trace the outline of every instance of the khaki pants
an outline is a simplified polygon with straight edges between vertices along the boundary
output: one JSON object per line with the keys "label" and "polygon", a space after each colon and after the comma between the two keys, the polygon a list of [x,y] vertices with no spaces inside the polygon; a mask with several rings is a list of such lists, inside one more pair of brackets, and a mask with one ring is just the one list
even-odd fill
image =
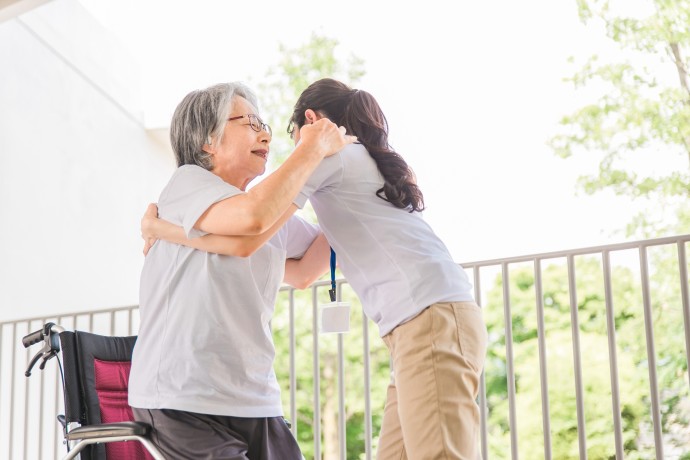
{"label": "khaki pants", "polygon": [[397,327],[383,338],[390,351],[393,363],[394,377],[388,390],[377,456],[377,460],[474,459],[478,458],[479,409],[476,401],[487,345],[487,333],[481,310],[474,302],[435,303],[411,320]]}

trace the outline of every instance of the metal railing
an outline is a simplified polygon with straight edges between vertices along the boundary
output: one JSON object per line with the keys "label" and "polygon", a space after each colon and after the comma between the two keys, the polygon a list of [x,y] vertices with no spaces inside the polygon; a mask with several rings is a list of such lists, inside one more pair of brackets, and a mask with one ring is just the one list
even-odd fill
{"label": "metal railing", "polygon": [[[623,460],[628,449],[622,418],[618,342],[616,310],[631,306],[613,303],[618,293],[616,274],[621,267],[638,277],[640,296],[625,296],[626,303],[642,305],[647,375],[647,398],[651,426],[641,425],[637,450],[648,433],[655,458],[668,458],[680,452],[663,430],[661,393],[667,390],[659,386],[654,320],[660,316],[654,310],[660,290],[679,291],[670,310],[679,315],[684,343],[684,386],[675,390],[674,397],[687,401],[690,382],[690,314],[686,249],[690,234],[671,237],[461,264],[474,281],[475,297],[489,318],[502,318],[489,322],[491,354],[506,354],[486,368],[480,384],[480,445],[483,458],[554,458],[553,443],[563,435],[551,425],[554,418],[550,404],[549,351],[555,345],[548,338],[549,320],[553,315],[552,283],[559,283],[567,293],[575,407],[577,457],[588,459],[588,441],[585,396],[590,393],[583,370],[589,359],[582,352],[583,327],[591,318],[579,318],[591,297],[578,283],[578,273],[591,277],[591,269],[578,271],[578,263],[585,258],[598,263],[600,280],[587,282],[586,290],[601,282],[606,335],[613,440],[609,455]],[[356,422],[363,427],[360,453],[368,460],[374,457],[385,385],[377,384],[387,365],[387,353],[345,279],[338,279],[337,297],[353,303],[353,329],[350,334],[319,335],[318,318],[320,299],[326,301],[329,282],[320,281],[303,291],[282,287],[272,326],[277,337],[277,375],[288,395],[284,402],[295,435],[309,431],[313,440],[306,450],[315,458],[348,458],[348,448],[355,440],[346,439],[354,399],[361,403]],[[62,411],[61,380],[52,360],[45,371],[26,379],[23,374],[31,354],[20,345],[22,337],[50,320],[68,329],[76,329],[108,335],[136,335],[139,323],[137,306],[0,323],[0,459],[60,458],[65,454],[61,432],[54,417]],[[515,361],[516,348],[526,344],[538,363],[542,439],[539,453],[525,451],[521,444],[519,402],[523,392],[515,384],[521,374]],[[532,299],[526,301],[535,316],[536,346],[521,333],[512,320],[525,321],[525,299],[518,299],[518,290],[529,291]],[[508,405],[506,423],[492,423],[500,411],[500,399],[487,393],[486,380],[504,379]],[[303,397],[304,381],[311,381],[312,401],[299,400]],[[297,358],[311,348],[311,372],[303,370],[309,360]],[[676,272],[675,285],[667,275],[660,285],[653,276]],[[299,409],[310,404],[311,420],[305,420]],[[361,353],[360,360],[347,358]],[[329,363],[334,356],[335,373]],[[553,272],[564,274],[553,279]]]}
{"label": "metal railing", "polygon": [[[463,263],[463,267],[474,272],[475,295],[478,300],[482,298],[480,270],[487,267],[500,267],[500,284],[502,288],[505,331],[505,346],[509,410],[510,458],[519,459],[519,438],[517,418],[516,385],[513,352],[510,267],[519,264],[530,264],[534,282],[534,304],[537,321],[540,389],[543,429],[543,458],[552,459],[552,438],[546,342],[545,338],[543,276],[545,262],[561,259],[566,260],[573,359],[579,459],[588,459],[587,434],[585,419],[582,361],[580,342],[581,329],[578,316],[579,310],[575,260],[579,257],[600,257],[604,291],[613,427],[616,459],[624,459],[624,443],[622,431],[619,383],[619,370],[617,362],[616,327],[614,319],[613,284],[611,264],[612,254],[635,250],[638,256],[627,254],[628,260],[623,263],[630,269],[638,268],[642,295],[641,301],[644,313],[644,325],[649,387],[648,392],[651,410],[654,440],[654,454],[657,460],[665,459],[658,385],[649,267],[649,252],[651,248],[660,247],[675,248],[677,260],[676,264],[680,294],[677,300],[682,311],[686,371],[690,362],[690,309],[689,304],[686,247],[690,234],[672,237],[645,240],[626,243],[475,262]],[[483,378],[481,384],[482,430],[481,441],[483,458],[488,459],[486,397],[485,383]],[[684,451],[674,450],[674,454],[687,454],[690,450],[687,443]],[[690,373],[686,372],[686,399],[690,378]]]}

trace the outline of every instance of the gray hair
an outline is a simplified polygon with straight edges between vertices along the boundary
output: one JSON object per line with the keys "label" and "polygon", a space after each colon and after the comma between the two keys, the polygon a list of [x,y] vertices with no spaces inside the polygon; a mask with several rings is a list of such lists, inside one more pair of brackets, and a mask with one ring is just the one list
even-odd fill
{"label": "gray hair", "polygon": [[197,165],[208,170],[213,169],[212,158],[208,153],[202,150],[204,144],[219,143],[222,139],[225,124],[232,109],[232,105],[236,96],[240,96],[244,98],[258,110],[258,104],[255,94],[244,84],[237,82],[215,84],[205,89],[192,91],[178,105],[173,115],[170,128],[170,141],[175,154],[178,166],[189,164]]}

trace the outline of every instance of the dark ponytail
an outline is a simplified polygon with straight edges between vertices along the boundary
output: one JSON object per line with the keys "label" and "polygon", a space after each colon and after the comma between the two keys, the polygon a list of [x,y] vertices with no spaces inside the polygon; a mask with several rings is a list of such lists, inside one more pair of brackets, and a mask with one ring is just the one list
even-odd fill
{"label": "dark ponytail", "polygon": [[388,126],[386,118],[374,97],[366,91],[354,90],[342,83],[335,80],[326,78],[314,82],[301,94],[295,106],[288,130],[298,129],[306,123],[305,110],[310,109],[321,113],[339,126],[344,126],[349,134],[356,135],[359,142],[363,144],[376,163],[379,171],[384,179],[384,186],[376,192],[377,196],[399,208],[407,209],[411,212],[424,210],[423,194],[417,185],[414,173],[404,159],[388,145]]}

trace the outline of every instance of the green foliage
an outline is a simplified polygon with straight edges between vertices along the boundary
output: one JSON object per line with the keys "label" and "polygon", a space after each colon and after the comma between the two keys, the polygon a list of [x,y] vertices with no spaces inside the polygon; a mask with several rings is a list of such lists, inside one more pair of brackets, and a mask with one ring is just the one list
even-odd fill
{"label": "green foliage", "polygon": [[[579,342],[580,346],[586,440],[588,458],[615,458],[609,354],[603,272],[600,259],[578,256],[575,260],[576,295]],[[616,352],[623,441],[626,458],[639,459],[653,458],[648,372],[648,364],[641,290],[639,278],[628,264],[617,264],[612,267],[612,293],[616,343]],[[683,334],[683,325],[676,254],[666,248],[650,251],[652,305],[665,449],[680,449],[690,443],[689,396]],[[579,459],[571,303],[567,281],[568,269],[564,261],[553,261],[542,269],[544,331],[552,453],[554,459]],[[516,264],[509,272],[510,308],[516,395],[517,432],[520,458],[544,459],[544,443],[539,356],[534,272],[532,267]],[[490,338],[485,374],[489,415],[489,436],[490,458],[510,458],[510,433],[503,291],[500,275],[489,292],[484,307]]]}
{"label": "green foliage", "polygon": [[[688,78],[690,42],[690,0],[648,0],[641,3],[648,9],[647,15],[637,16],[619,12],[629,6],[619,0],[577,0],[581,20],[587,24],[602,24],[606,34],[621,50],[617,62],[602,62],[598,56],[592,56],[570,80],[577,89],[586,87],[598,90],[599,97],[561,119],[563,131],[552,138],[550,144],[556,154],[564,158],[588,152],[600,158],[598,171],[580,178],[579,187],[590,195],[608,189],[620,195],[647,199],[653,209],[666,208],[662,216],[655,218],[645,217],[646,213],[636,217],[627,228],[628,235],[647,236],[670,232],[686,232],[690,227],[690,221],[686,217],[687,201],[690,191],[690,83]],[[650,173],[650,165],[680,164],[682,169]]]}

